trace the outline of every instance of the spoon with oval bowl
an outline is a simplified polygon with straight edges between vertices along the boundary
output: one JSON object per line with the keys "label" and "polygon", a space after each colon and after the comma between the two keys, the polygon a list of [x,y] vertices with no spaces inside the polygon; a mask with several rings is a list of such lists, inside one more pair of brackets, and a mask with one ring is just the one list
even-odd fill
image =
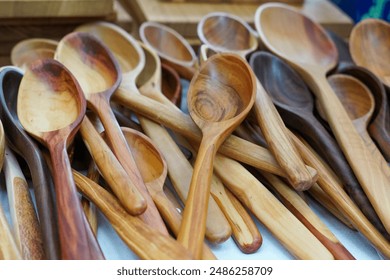
{"label": "spoon with oval bowl", "polygon": [[24,75],[21,81],[18,94],[17,109],[19,120],[26,131],[48,148],[53,166],[53,175],[56,192],[57,210],[62,259],[103,259],[103,255],[81,208],[81,204],[77,196],[66,148],[72,140],[78,129],[84,116],[86,108],[86,102],[79,85],[71,73],[60,63],[51,59],[37,61]]}
{"label": "spoon with oval bowl", "polygon": [[[257,91],[254,108],[254,113],[266,139],[269,148],[282,168],[285,170],[289,181],[294,188],[300,191],[308,189],[315,181],[317,177],[312,177],[310,172],[306,168],[297,150],[288,136],[286,128],[280,116],[271,99],[259,81],[257,81]],[[258,41],[256,36],[248,24],[238,17],[225,13],[209,13],[199,22],[197,31],[199,37],[203,43],[209,46],[214,50],[220,52],[231,52],[241,56],[245,59],[251,53],[258,48]],[[227,35],[232,34],[232,38]]]}
{"label": "spoon with oval bowl", "polygon": [[166,64],[162,63],[161,66],[161,92],[174,104],[178,107],[180,108],[181,104],[182,96],[182,88],[180,80],[180,76],[178,74],[176,70],[175,70],[170,66]]}
{"label": "spoon with oval bowl", "polygon": [[145,22],[140,25],[139,32],[141,40],[147,45],[156,51],[160,57],[163,63],[166,63],[177,71],[179,75],[188,80],[191,80],[197,68],[197,59],[194,51],[185,38],[173,29],[160,23],[152,22]]}
{"label": "spoon with oval bowl", "polygon": [[311,89],[324,110],[326,117],[337,140],[355,174],[387,231],[390,232],[390,199],[389,190],[390,181],[381,170],[381,168],[372,156],[354,126],[343,106],[330,86],[326,79],[326,73],[336,66],[338,54],[334,44],[320,25],[314,22],[292,7],[278,3],[268,3],[260,6],[256,11],[255,20],[256,28],[264,45],[272,52],[285,60],[297,70]]}
{"label": "spoon with oval bowl", "polygon": [[210,185],[214,158],[219,147],[226,138],[243,120],[252,108],[255,99],[256,87],[255,77],[245,61],[237,55],[229,54],[218,54],[213,56],[204,63],[192,79],[187,96],[189,112],[192,118],[202,131],[202,139],[195,163],[189,192],[183,214],[183,221],[178,236],[178,240],[193,253],[194,257],[199,259],[201,255],[201,246],[204,237],[207,206],[210,190]]}
{"label": "spoon with oval bowl", "polygon": [[[377,76],[386,87],[388,92],[390,86],[390,68],[386,63],[388,56],[388,40],[390,37],[390,25],[385,21],[377,19],[367,19],[358,23],[352,30],[349,43],[351,53],[353,60],[356,64],[369,70]],[[386,92],[380,91],[380,96],[374,91],[372,91],[375,97],[376,107],[375,114],[376,116],[374,120],[369,126],[369,132],[376,141],[383,153],[387,161],[390,162],[390,112],[388,100],[389,96]]]}
{"label": "spoon with oval bowl", "polygon": [[342,181],[347,192],[373,224],[381,231],[386,232],[377,215],[371,205],[368,199],[358,182],[351,168],[345,158],[338,144],[314,115],[314,98],[304,82],[297,72],[279,58],[270,53],[261,51],[252,54],[250,61],[250,65],[277,107],[283,119],[287,126],[300,133],[327,162]]}

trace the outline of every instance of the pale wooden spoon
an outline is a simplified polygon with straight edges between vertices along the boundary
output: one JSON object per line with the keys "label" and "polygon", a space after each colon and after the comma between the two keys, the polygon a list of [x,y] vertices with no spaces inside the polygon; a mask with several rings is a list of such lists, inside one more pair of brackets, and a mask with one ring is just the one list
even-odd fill
{"label": "pale wooden spoon", "polygon": [[86,102],[78,83],[69,71],[60,63],[52,59],[36,61],[29,70],[27,70],[21,81],[18,96],[17,108],[19,120],[26,131],[49,149],[53,168],[53,174],[56,192],[60,242],[61,248],[61,258],[66,259],[100,259],[104,258],[99,246],[87,222],[77,195],[71,171],[66,148],[72,140],[78,129],[85,114]]}
{"label": "pale wooden spoon", "polygon": [[253,106],[256,90],[256,83],[254,75],[245,61],[237,55],[227,54],[217,54],[209,59],[204,63],[191,81],[188,94],[188,107],[192,118],[202,131],[203,135],[194,167],[189,194],[186,201],[183,216],[183,220],[178,237],[179,241],[192,252],[195,258],[201,258],[201,246],[204,237],[207,206],[210,190],[210,184],[213,167],[213,160],[220,145],[245,118]]}
{"label": "pale wooden spoon", "polygon": [[[268,49],[288,62],[298,71],[315,94],[325,113],[332,130],[350,165],[387,231],[390,232],[390,200],[389,189],[390,181],[381,170],[379,165],[365,145],[340,101],[326,80],[326,75],[337,63],[338,54],[335,46],[322,27],[305,16],[297,10],[287,5],[271,3],[261,5],[257,10],[255,17],[255,24],[261,40]],[[369,195],[370,189],[375,191],[375,195]]]}
{"label": "pale wooden spoon", "polygon": [[[257,91],[254,108],[254,113],[261,128],[269,148],[282,168],[286,171],[287,177],[292,186],[299,191],[309,189],[316,179],[306,168],[296,148],[288,136],[287,130],[281,117],[271,99],[258,79],[257,81]],[[238,17],[225,13],[209,13],[199,22],[197,31],[198,35],[202,42],[218,52],[231,52],[241,56],[245,59],[252,52],[258,48],[258,41],[256,36],[248,24]],[[228,36],[229,33],[232,37]]]}

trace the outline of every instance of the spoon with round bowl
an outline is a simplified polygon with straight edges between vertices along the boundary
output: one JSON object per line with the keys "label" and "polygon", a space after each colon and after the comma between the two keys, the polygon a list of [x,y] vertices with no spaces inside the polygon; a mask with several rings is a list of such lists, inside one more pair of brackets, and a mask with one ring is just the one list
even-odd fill
{"label": "spoon with round bowl", "polygon": [[192,118],[202,131],[202,139],[194,166],[189,193],[184,210],[182,224],[178,236],[178,240],[193,253],[194,257],[199,259],[201,255],[201,245],[204,239],[207,204],[210,192],[210,185],[214,158],[219,147],[226,138],[245,118],[253,106],[256,90],[256,83],[254,75],[245,61],[237,55],[229,54],[218,54],[213,56],[204,63],[192,79],[187,96],[189,112]]}
{"label": "spoon with round bowl", "polygon": [[[312,177],[311,173],[307,170],[297,150],[288,135],[287,130],[280,116],[271,99],[259,81],[257,81],[257,91],[254,108],[254,113],[266,139],[269,148],[282,168],[285,170],[289,181],[294,188],[300,191],[308,189],[316,181],[316,176]],[[203,44],[207,45],[212,49],[218,52],[230,52],[242,56],[244,59],[258,47],[258,42],[257,37],[249,25],[240,18],[226,13],[215,12],[204,16],[198,25],[198,35]],[[230,33],[232,37],[228,36]]]}
{"label": "spoon with round bowl", "polygon": [[103,255],[83,212],[76,191],[70,167],[67,151],[67,147],[74,137],[84,116],[86,108],[86,102],[80,87],[72,74],[60,63],[51,59],[46,60],[39,60],[32,64],[31,69],[27,70],[21,81],[18,94],[17,109],[19,120],[26,131],[48,148],[51,158],[56,195],[60,242],[62,259],[104,259]]}
{"label": "spoon with round bowl", "polygon": [[324,111],[329,124],[352,169],[387,231],[390,232],[390,218],[388,214],[390,210],[390,180],[385,175],[357,132],[345,109],[326,79],[326,74],[336,66],[338,58],[337,49],[322,27],[292,7],[282,3],[267,3],[258,7],[255,16],[255,25],[264,46],[294,67],[301,75],[313,92]]}
{"label": "spoon with round bowl", "polygon": [[383,153],[387,161],[390,162],[390,112],[388,100],[389,96],[390,80],[390,68],[386,62],[389,56],[388,49],[390,34],[390,27],[389,23],[379,19],[365,19],[355,25],[351,33],[349,43],[351,55],[354,62],[358,65],[369,70],[376,75],[381,82],[385,85],[387,93],[383,93],[379,96],[375,95],[376,109],[374,122],[369,125],[369,132],[376,141]]}

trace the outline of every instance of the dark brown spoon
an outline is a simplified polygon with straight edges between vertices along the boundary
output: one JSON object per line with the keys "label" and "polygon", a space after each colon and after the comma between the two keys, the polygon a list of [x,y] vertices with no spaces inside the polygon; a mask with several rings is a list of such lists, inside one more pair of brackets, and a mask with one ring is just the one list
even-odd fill
{"label": "dark brown spoon", "polygon": [[271,97],[287,126],[299,132],[328,163],[333,169],[336,174],[340,177],[346,190],[362,211],[379,230],[384,234],[386,231],[358,182],[352,170],[346,160],[340,148],[335,140],[313,114],[314,106],[314,98],[306,85],[298,73],[287,64],[277,57],[267,52],[256,52],[251,57],[250,64],[255,74]]}
{"label": "dark brown spoon", "polygon": [[26,162],[31,173],[32,179],[32,184],[36,201],[36,205],[42,233],[46,259],[59,259],[59,245],[57,223],[53,197],[54,197],[51,175],[47,171],[46,163],[36,142],[28,135],[21,125],[17,113],[17,99],[20,82],[23,76],[22,72],[19,68],[8,66],[1,69],[0,74],[0,100],[1,106],[0,113],[1,117],[9,144],[13,150],[17,152]]}

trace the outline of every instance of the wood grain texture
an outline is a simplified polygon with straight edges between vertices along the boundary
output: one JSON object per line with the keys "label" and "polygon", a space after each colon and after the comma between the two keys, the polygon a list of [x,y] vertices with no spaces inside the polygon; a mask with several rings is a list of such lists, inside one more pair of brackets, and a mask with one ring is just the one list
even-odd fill
{"label": "wood grain texture", "polygon": [[[80,125],[85,113],[86,102],[75,79],[63,65],[56,61],[50,59],[34,63],[32,69],[25,73],[21,81],[18,96],[18,116],[22,125],[29,133],[40,141],[48,148],[53,166],[54,183],[56,190],[57,210],[62,259],[100,259],[104,258],[99,246],[89,226],[86,222],[76,191],[70,168],[70,165],[66,149],[69,142],[71,142]],[[59,109],[50,112],[50,107]],[[46,96],[50,98],[42,100]]]}
{"label": "wood grain texture", "polygon": [[[98,219],[97,214],[98,214],[96,205],[83,196],[81,198],[81,202],[84,212],[93,232],[95,236],[97,236],[98,228]],[[88,167],[87,173],[87,177],[93,181],[97,183],[99,182],[100,178],[100,174],[94,161],[91,161]]]}
{"label": "wood grain texture", "polygon": [[175,260],[184,259],[191,259],[191,256],[187,250],[171,237],[165,235],[148,225],[144,223],[137,217],[128,214],[114,197],[100,186],[73,169],[73,174],[78,187],[89,199],[95,203],[108,219],[120,237],[132,251],[142,259],[152,259],[156,260],[169,259]]}
{"label": "wood grain texture", "polygon": [[[390,197],[384,195],[390,183],[389,179],[385,176],[360,137],[339,100],[326,80],[326,73],[337,64],[337,51],[333,43],[320,26],[297,11],[280,4],[264,4],[257,11],[256,18],[256,27],[264,44],[273,52],[282,57],[292,65],[302,76],[314,93],[325,112],[331,128],[351,167],[364,190],[375,189],[375,197],[380,198],[380,202],[370,195],[368,197],[387,231],[390,231],[389,201]],[[288,36],[286,41],[286,30],[297,36]],[[306,55],[302,57],[302,50],[306,50]],[[282,19],[276,22],[275,18]],[[296,22],[292,26],[291,22]]]}
{"label": "wood grain texture", "polygon": [[14,236],[23,258],[29,260],[40,260],[46,258],[44,253],[42,235],[32,199],[27,182],[15,156],[8,146],[6,144],[4,167],[4,171],[11,217],[13,228]]}
{"label": "wood grain texture", "polygon": [[187,97],[189,112],[194,121],[202,131],[202,138],[195,163],[188,196],[185,205],[182,224],[177,239],[194,254],[195,258],[201,258],[201,246],[204,237],[206,221],[207,205],[209,197],[214,158],[219,147],[227,137],[243,120],[253,107],[256,91],[256,84],[254,76],[246,62],[237,55],[229,54],[216,54],[204,63],[191,81]]}
{"label": "wood grain texture", "polygon": [[251,55],[250,64],[258,78],[272,99],[281,115],[283,120],[289,128],[296,131],[309,142],[312,147],[324,158],[341,180],[346,191],[375,226],[383,232],[383,226],[358,181],[336,141],[314,114],[315,101],[312,94],[299,74],[291,67],[276,56],[266,52],[258,52]]}
{"label": "wood grain texture", "polygon": [[22,258],[19,248],[16,243],[9,225],[3,209],[1,205],[0,206],[0,232],[2,237],[0,240],[0,260],[21,260]]}

